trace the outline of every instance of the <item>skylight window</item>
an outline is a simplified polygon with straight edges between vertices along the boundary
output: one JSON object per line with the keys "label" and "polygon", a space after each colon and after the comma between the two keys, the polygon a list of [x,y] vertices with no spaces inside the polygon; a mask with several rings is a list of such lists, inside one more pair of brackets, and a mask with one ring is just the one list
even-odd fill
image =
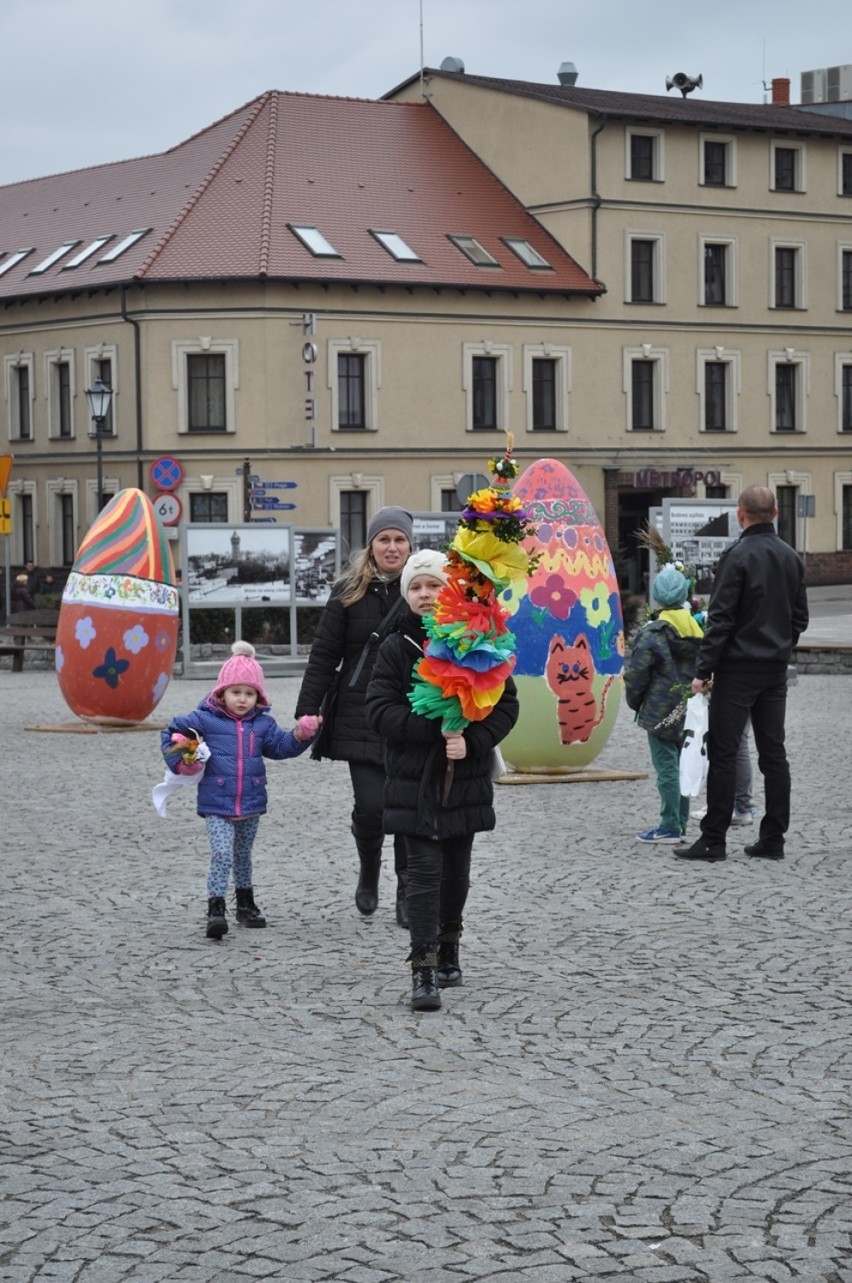
{"label": "skylight window", "polygon": [[501,238],[508,247],[527,267],[534,269],[552,269],[552,265],[538,253],[528,241],[520,237],[503,237]]}
{"label": "skylight window", "polygon": [[113,262],[151,230],[150,228],[141,228],[133,231],[109,251],[98,260],[99,264]]}
{"label": "skylight window", "polygon": [[29,275],[37,275],[45,272],[75,245],[79,242],[76,239],[63,244],[49,255],[30,271]]}
{"label": "skylight window", "polygon": [[33,252],[33,247],[20,250],[11,255],[5,262],[0,263],[0,277],[10,270],[29,254]]}
{"label": "skylight window", "polygon": [[419,255],[407,245],[403,238],[395,232],[378,230],[370,228],[370,233],[395,260],[403,262],[418,262],[422,261]]}
{"label": "skylight window", "polygon": [[112,234],[98,237],[65,264],[63,266],[61,270],[67,270],[74,269],[95,253],[112,238]]}
{"label": "skylight window", "polygon": [[309,251],[317,257],[342,258],[340,254],[319,230],[315,225],[289,224],[287,226]]}
{"label": "skylight window", "polygon": [[450,234],[449,238],[466,257],[478,266],[491,267],[500,267],[499,263],[481,244],[475,237],[468,235],[458,235]]}

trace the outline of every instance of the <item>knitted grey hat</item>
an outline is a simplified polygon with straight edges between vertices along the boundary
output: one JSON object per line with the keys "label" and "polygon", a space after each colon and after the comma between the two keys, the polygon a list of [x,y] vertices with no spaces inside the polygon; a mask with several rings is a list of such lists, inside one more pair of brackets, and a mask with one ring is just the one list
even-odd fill
{"label": "knitted grey hat", "polygon": [[410,545],[413,546],[413,518],[410,512],[400,507],[394,506],[385,506],[378,510],[370,520],[367,530],[367,545],[369,546],[377,535],[388,529],[394,529],[399,530],[406,535]]}

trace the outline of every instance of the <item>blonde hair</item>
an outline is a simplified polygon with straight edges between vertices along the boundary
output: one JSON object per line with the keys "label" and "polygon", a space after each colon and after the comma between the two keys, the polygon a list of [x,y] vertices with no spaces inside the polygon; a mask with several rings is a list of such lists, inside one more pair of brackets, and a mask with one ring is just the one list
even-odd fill
{"label": "blonde hair", "polygon": [[358,550],[352,554],[347,565],[337,583],[340,587],[339,600],[343,606],[349,606],[364,597],[370,584],[376,576],[377,570],[370,548]]}

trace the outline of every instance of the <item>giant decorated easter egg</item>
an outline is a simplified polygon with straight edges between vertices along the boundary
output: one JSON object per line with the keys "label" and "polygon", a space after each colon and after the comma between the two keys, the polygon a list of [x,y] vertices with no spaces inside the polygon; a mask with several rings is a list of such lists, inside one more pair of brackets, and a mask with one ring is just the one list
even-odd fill
{"label": "giant decorated easter egg", "polygon": [[517,639],[515,676],[521,709],[517,724],[501,746],[506,762],[518,772],[570,770],[585,767],[602,751],[615,723],[622,695],[624,656],[623,618],[615,569],[604,531],[592,504],[572,471],[555,459],[541,459],[522,472],[512,491],[522,502],[537,532],[527,537],[523,547],[538,559],[531,576],[508,589],[500,599],[511,615],[510,625]]}
{"label": "giant decorated easter egg", "polygon": [[62,597],[56,639],[56,665],[60,689],[70,709],[82,719],[103,723],[129,724],[144,721],[161,699],[170,680],[176,654],[179,624],[179,596],[171,551],[160,522],[147,495],[136,488],[120,491],[101,511],[79,547]]}

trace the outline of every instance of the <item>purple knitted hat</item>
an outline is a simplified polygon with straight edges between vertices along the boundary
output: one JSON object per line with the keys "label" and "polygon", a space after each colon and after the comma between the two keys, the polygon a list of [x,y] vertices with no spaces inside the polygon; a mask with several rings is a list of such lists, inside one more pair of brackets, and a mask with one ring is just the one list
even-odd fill
{"label": "purple knitted hat", "polygon": [[240,685],[248,685],[257,690],[259,702],[265,704],[270,703],[264,689],[264,675],[261,666],[255,658],[255,648],[246,641],[239,640],[234,642],[231,648],[232,656],[222,665],[213,694],[216,698],[221,699],[223,691],[229,686]]}

